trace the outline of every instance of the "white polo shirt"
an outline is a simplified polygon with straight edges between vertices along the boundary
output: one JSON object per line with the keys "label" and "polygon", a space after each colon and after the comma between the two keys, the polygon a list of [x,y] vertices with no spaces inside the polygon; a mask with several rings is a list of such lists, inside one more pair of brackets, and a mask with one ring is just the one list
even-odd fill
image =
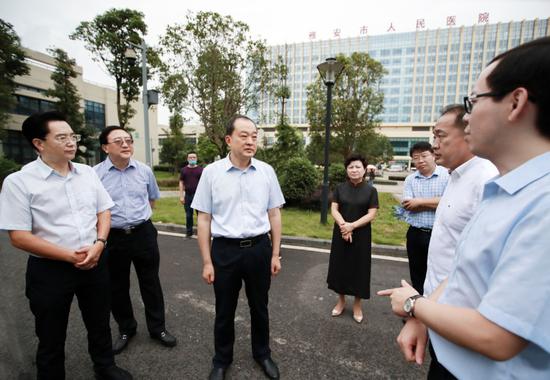
{"label": "white polo shirt", "polygon": [[429,296],[449,274],[452,269],[457,242],[464,228],[474,213],[481,199],[485,183],[498,175],[498,169],[489,161],[478,157],[474,157],[451,172],[448,184],[441,198],[435,214],[435,220],[429,245],[427,273],[424,285],[424,295]]}
{"label": "white polo shirt", "polygon": [[93,243],[97,236],[97,214],[111,208],[114,204],[109,195],[104,188],[94,170],[86,165],[75,163],[70,163],[71,169],[65,178],[47,165],[38,156],[36,160],[26,165],[19,171],[8,176],[4,181],[0,197],[0,229],[30,231],[35,235],[66,249],[75,250]]}

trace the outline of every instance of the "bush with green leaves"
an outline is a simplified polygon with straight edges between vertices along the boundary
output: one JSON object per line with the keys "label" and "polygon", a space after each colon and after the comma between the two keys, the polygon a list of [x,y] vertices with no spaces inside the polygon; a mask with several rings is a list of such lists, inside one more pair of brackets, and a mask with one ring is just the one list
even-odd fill
{"label": "bush with green leaves", "polygon": [[314,166],[307,158],[297,157],[289,160],[283,165],[281,167],[278,173],[282,190],[288,204],[297,204],[310,197],[311,195],[319,185],[319,178],[317,170]]}
{"label": "bush with green leaves", "polygon": [[329,185],[331,189],[334,189],[338,184],[346,181],[347,177],[346,173],[346,169],[343,163],[332,163],[329,167]]}
{"label": "bush with green leaves", "polygon": [[13,161],[2,156],[0,156],[0,188],[2,184],[4,179],[10,174],[15,172],[20,169],[20,165]]}

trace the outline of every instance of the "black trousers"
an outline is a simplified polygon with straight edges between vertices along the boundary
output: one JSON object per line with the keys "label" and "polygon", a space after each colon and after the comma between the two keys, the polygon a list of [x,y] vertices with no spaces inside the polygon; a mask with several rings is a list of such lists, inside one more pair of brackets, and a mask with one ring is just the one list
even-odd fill
{"label": "black trousers", "polygon": [[66,262],[46,259],[29,256],[26,275],[26,295],[29,300],[31,310],[35,318],[35,331],[39,341],[36,355],[37,375],[38,380],[49,379],[64,379],[65,343],[68,320],[73,296],[76,295],[78,303],[87,332],[88,344],[88,350],[96,370],[114,365],[109,317],[109,281],[106,258],[103,254],[96,268],[89,270],[81,270]]}
{"label": "black trousers", "polygon": [[165,312],[163,294],[159,277],[160,256],[157,241],[158,232],[150,220],[127,232],[112,228],[110,232],[107,245],[111,286],[111,306],[113,316],[119,326],[119,333],[124,334],[134,334],[137,328],[137,322],[134,316],[130,293],[130,268],[133,263],[137,276],[140,290],[145,309],[147,327],[150,334],[157,334],[165,330]]}
{"label": "black trousers", "polygon": [[423,294],[423,289],[427,268],[428,249],[431,235],[431,230],[420,229],[412,226],[410,226],[407,232],[407,243],[406,243],[409,265],[410,274],[412,285],[420,294]]}
{"label": "black trousers", "polygon": [[430,365],[427,380],[456,380],[456,377],[441,364],[438,360],[435,351],[432,345],[429,341],[429,350],[431,357],[431,361]]}
{"label": "black trousers", "polygon": [[193,231],[193,214],[194,210],[191,207],[192,202],[194,198],[194,193],[192,193],[186,192],[184,198],[184,207],[186,215],[186,231],[187,235],[192,235]]}
{"label": "black trousers", "polygon": [[258,236],[251,247],[241,247],[238,240],[219,238],[214,238],[212,246],[212,257],[215,273],[214,289],[216,300],[216,313],[214,333],[215,339],[215,355],[213,359],[213,366],[225,368],[231,364],[233,359],[233,347],[235,338],[234,319],[240,290],[244,281],[251,318],[251,340],[253,357],[257,360],[262,360],[270,356],[269,335],[268,294],[271,282],[271,259],[272,255],[271,242],[267,235]]}

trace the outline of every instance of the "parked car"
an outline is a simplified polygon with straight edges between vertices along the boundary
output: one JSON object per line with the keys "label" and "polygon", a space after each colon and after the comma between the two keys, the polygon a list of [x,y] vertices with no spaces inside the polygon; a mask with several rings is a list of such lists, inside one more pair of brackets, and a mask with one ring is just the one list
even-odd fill
{"label": "parked car", "polygon": [[391,164],[386,170],[386,171],[391,172],[400,172],[405,170],[403,166],[404,165],[398,164]]}

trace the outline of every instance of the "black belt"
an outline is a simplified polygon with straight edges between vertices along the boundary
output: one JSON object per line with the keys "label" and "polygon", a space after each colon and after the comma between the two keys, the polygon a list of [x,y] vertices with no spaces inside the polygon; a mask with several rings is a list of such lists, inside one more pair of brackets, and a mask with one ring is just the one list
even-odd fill
{"label": "black belt", "polygon": [[134,226],[132,226],[125,228],[111,228],[110,230],[110,234],[118,235],[122,234],[125,235],[129,235],[135,233],[136,233],[142,229],[146,226],[152,223],[150,219],[146,221]]}
{"label": "black belt", "polygon": [[411,228],[427,233],[431,233],[432,231],[432,229],[426,228],[420,228],[412,226],[411,227]]}
{"label": "black belt", "polygon": [[267,233],[253,237],[243,238],[235,238],[215,237],[213,241],[217,241],[225,243],[225,244],[238,246],[240,248],[249,248],[257,244],[262,240],[267,237]]}

